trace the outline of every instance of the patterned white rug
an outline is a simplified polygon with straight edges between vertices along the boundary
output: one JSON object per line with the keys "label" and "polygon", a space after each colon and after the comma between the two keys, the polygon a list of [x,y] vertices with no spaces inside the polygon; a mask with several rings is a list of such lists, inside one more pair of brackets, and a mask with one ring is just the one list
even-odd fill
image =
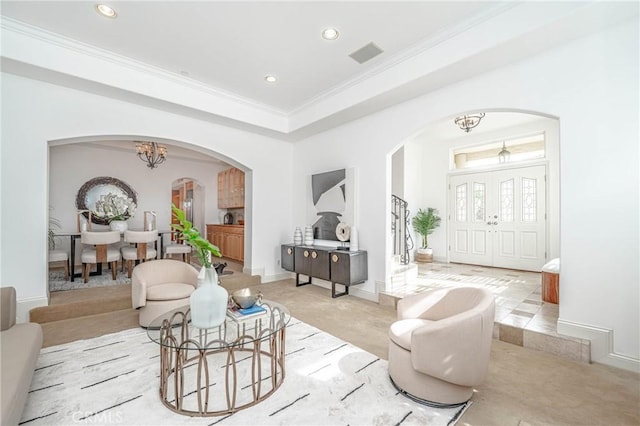
{"label": "patterned white rug", "polygon": [[[275,393],[261,403],[232,415],[216,417],[190,417],[177,414],[164,407],[159,396],[159,347],[148,339],[145,329],[133,329],[100,337],[42,349],[21,424],[38,425],[116,424],[121,425],[398,425],[453,425],[471,403],[454,408],[434,408],[416,403],[399,394],[388,378],[386,361],[292,317],[287,329],[286,342],[286,376],[282,385]],[[224,385],[218,382],[212,386],[212,391],[224,393]]]}

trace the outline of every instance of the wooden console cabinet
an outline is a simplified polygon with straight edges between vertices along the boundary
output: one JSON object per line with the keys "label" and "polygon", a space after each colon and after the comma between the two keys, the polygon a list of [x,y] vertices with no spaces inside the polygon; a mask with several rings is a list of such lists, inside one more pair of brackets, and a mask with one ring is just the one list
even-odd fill
{"label": "wooden console cabinet", "polygon": [[[310,284],[313,277],[331,282],[333,298],[349,294],[349,285],[365,282],[368,277],[367,251],[350,251],[338,250],[330,247],[310,246],[297,246],[290,244],[283,244],[281,248],[281,265],[283,269],[296,273],[296,287]],[[335,287],[337,283],[346,287],[343,293],[336,293]],[[300,275],[308,276],[308,281],[300,283]]]}
{"label": "wooden console cabinet", "polygon": [[244,261],[244,225],[207,225],[207,238],[210,242],[218,247],[224,257],[242,262]]}

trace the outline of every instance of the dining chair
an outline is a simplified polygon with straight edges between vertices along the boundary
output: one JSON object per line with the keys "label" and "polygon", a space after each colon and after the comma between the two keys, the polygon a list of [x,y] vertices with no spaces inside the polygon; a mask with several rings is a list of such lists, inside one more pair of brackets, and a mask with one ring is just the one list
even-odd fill
{"label": "dining chair", "polygon": [[48,263],[50,269],[60,268],[64,268],[65,276],[65,281],[69,281],[69,256],[66,250],[54,249],[48,251]]}
{"label": "dining chair", "polygon": [[88,283],[89,271],[92,264],[96,264],[108,263],[111,269],[112,275],[112,279],[115,280],[117,272],[117,263],[121,258],[120,252],[117,248],[109,247],[110,244],[119,243],[121,236],[119,231],[96,232],[90,231],[83,231],[81,234],[81,243],[94,246],[90,248],[83,248],[81,255],[84,282]]}
{"label": "dining chair", "polygon": [[149,246],[158,240],[158,232],[153,230],[151,231],[132,231],[128,230],[124,232],[124,241],[135,245],[122,246],[120,249],[123,261],[123,268],[126,260],[126,264],[128,271],[128,277],[131,278],[134,262],[139,261],[143,262],[147,260],[156,258],[157,252],[155,248]]}
{"label": "dining chair", "polygon": [[173,255],[177,254],[181,255],[182,261],[190,264],[190,256],[192,252],[192,248],[191,245],[185,243],[181,238],[181,233],[176,238],[176,243],[172,243],[166,246],[164,250],[163,258],[166,259]]}

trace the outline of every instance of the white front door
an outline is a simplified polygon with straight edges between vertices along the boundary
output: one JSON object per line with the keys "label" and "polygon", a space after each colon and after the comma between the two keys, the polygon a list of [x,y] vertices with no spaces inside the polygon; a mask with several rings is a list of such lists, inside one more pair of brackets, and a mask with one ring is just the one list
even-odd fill
{"label": "white front door", "polygon": [[449,188],[450,198],[449,226],[450,232],[450,261],[456,262],[535,271],[539,271],[545,262],[546,232],[546,204],[545,165],[459,175],[451,175]]}

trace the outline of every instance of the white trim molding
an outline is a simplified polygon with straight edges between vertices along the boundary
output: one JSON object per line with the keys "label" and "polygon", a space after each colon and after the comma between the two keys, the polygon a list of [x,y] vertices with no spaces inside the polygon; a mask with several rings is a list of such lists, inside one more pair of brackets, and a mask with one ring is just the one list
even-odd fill
{"label": "white trim molding", "polygon": [[613,344],[613,330],[601,328],[565,320],[558,319],[557,324],[557,333],[591,340],[591,361],[600,363],[619,368],[640,373],[640,359],[636,359],[628,356],[614,353]]}
{"label": "white trim molding", "polygon": [[38,297],[36,298],[29,298],[16,301],[16,321],[19,323],[24,323],[29,322],[29,318],[30,310],[34,308],[50,305],[46,297]]}

